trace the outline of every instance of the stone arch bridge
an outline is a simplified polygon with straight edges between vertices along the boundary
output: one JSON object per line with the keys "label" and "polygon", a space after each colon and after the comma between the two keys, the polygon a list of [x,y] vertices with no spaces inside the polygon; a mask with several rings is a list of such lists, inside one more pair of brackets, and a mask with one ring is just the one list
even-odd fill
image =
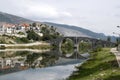
{"label": "stone arch bridge", "polygon": [[48,41],[51,45],[56,45],[56,46],[60,52],[61,55],[62,53],[61,49],[61,45],[63,41],[63,40],[67,39],[71,39],[73,41],[74,47],[74,52],[72,57],[76,57],[77,54],[78,59],[80,57],[81,59],[81,56],[79,56],[78,46],[81,41],[83,41],[91,43],[91,48],[94,49],[99,45],[103,47],[113,47],[117,44],[112,42],[96,39],[95,38],[81,37],[62,37],[60,38],[59,38]]}

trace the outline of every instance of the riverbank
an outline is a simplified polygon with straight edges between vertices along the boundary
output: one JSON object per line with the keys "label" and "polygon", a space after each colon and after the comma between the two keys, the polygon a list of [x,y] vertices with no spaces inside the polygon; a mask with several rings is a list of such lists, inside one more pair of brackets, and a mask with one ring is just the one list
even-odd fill
{"label": "riverbank", "polygon": [[91,55],[90,60],[87,61],[81,66],[76,67],[78,70],[74,72],[73,73],[69,78],[68,80],[120,80],[120,68],[118,68],[118,64],[116,60],[116,58],[114,54],[110,52],[110,48],[105,48],[100,51],[91,53]]}

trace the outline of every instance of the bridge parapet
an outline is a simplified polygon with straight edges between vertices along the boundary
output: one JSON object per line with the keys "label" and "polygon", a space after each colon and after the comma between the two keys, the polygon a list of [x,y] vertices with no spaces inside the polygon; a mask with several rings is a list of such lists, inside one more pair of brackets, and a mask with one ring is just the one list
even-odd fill
{"label": "bridge parapet", "polygon": [[74,45],[74,49],[76,49],[77,51],[78,52],[74,51],[75,53],[79,53],[79,49],[78,49],[79,47],[79,43],[83,41],[86,42],[90,43],[91,45],[92,50],[93,49],[97,47],[97,46],[106,47],[114,47],[116,44],[115,43],[102,40],[94,39],[95,38],[81,37],[63,37],[55,39],[48,41],[48,42],[55,45],[59,48],[60,52],[62,53],[61,49],[61,45],[64,39],[68,39],[67,38],[72,40]]}

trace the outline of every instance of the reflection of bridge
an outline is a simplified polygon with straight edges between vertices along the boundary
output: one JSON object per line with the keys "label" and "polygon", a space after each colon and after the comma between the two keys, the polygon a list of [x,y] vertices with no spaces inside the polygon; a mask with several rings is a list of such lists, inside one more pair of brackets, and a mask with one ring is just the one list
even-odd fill
{"label": "reflection of bridge", "polygon": [[78,55],[79,51],[79,43],[83,41],[87,42],[91,44],[91,48],[94,49],[99,45],[99,46],[106,47],[112,47],[116,45],[115,43],[107,41],[97,39],[85,37],[63,37],[55,39],[54,39],[50,41],[48,41],[52,44],[56,45],[59,49],[62,54],[61,47],[61,45],[63,41],[63,40],[67,39],[71,39],[73,41],[74,47],[74,52],[73,57],[76,57],[76,54],[78,58],[79,53]]}

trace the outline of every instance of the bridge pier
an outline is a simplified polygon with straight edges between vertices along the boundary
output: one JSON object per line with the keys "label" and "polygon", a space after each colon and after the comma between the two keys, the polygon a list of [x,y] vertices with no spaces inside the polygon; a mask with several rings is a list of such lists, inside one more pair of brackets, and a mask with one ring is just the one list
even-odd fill
{"label": "bridge pier", "polygon": [[110,42],[96,39],[94,39],[86,37],[64,37],[56,39],[50,41],[51,44],[55,44],[62,55],[61,45],[64,39],[68,39],[67,38],[72,40],[74,45],[74,52],[72,56],[72,57],[77,58],[82,58],[79,53],[79,42],[83,41],[87,42],[91,44],[91,49],[90,50],[94,49],[98,46],[100,45],[102,47],[111,47],[115,45],[115,43]]}

